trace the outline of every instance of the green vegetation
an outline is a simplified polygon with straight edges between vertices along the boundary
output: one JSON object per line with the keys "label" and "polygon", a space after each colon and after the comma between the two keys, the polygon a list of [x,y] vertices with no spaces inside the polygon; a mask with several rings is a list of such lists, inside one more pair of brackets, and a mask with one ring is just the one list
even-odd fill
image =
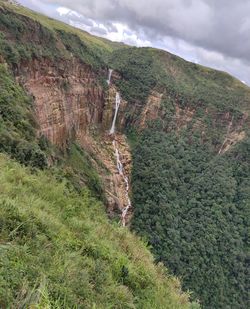
{"label": "green vegetation", "polygon": [[68,146],[68,151],[64,153],[50,144],[44,136],[36,137],[36,124],[31,100],[20,86],[16,82],[4,65],[0,65],[0,152],[5,152],[21,163],[34,168],[43,169],[48,167],[48,160],[53,161],[56,167],[54,171],[60,178],[66,178],[73,185],[75,189],[79,191],[83,186],[87,186],[96,196],[104,200],[103,189],[99,176],[93,167],[89,155],[75,143]]}
{"label": "green vegetation", "polygon": [[93,66],[93,68],[98,69],[101,65],[103,66],[105,65],[103,61],[99,56],[90,49],[89,48],[76,34],[74,34],[60,30],[57,31],[57,32],[67,51],[71,52],[75,56],[82,60],[84,63],[89,64]]}
{"label": "green vegetation", "polygon": [[[75,28],[64,23],[50,18],[23,7],[21,6],[14,6],[2,0],[0,2],[1,18],[5,19],[3,15],[10,17],[14,22],[7,26],[9,27],[18,35],[20,29],[24,31],[31,28],[39,30],[35,33],[40,35],[40,31],[48,34],[52,40],[48,44],[44,44],[42,50],[39,45],[44,43],[44,41],[38,38],[34,42],[34,38],[27,39],[30,35],[30,32],[26,38],[24,49],[32,50],[32,52],[36,53],[38,48],[40,54],[51,57],[69,57],[71,54],[66,52],[67,48],[63,50],[54,44],[58,38],[58,33],[62,34],[69,39],[75,38],[77,42],[73,42],[73,45],[77,44],[76,57],[82,52],[78,48],[81,44],[87,51],[87,55],[82,55],[87,62],[95,68],[98,66],[103,65],[103,61],[108,58],[111,51],[124,47],[124,44],[120,43],[112,42],[102,38],[96,37],[82,30]],[[5,23],[4,29],[1,20],[0,22],[0,31],[9,32]],[[35,43],[35,48],[32,48],[32,42]],[[25,28],[19,25],[25,23]],[[24,36],[19,34],[19,38]],[[19,42],[15,42],[15,46]],[[18,20],[16,25],[16,19]]]}
{"label": "green vegetation", "polygon": [[[42,58],[54,59],[62,57],[67,60],[71,53],[80,60],[96,69],[104,65],[98,54],[91,50],[89,42],[85,43],[79,39],[78,34],[51,27],[43,26],[36,21],[14,13],[4,8],[0,16],[0,62],[0,106],[0,152],[6,153],[0,155],[0,308],[7,308],[103,308],[146,308],[150,309],[157,308],[200,308],[197,304],[188,302],[188,294],[181,293],[179,281],[168,274],[163,264],[155,265],[153,258],[144,244],[127,230],[109,222],[104,210],[104,205],[98,200],[104,200],[102,185],[99,176],[93,167],[93,158],[73,141],[69,141],[66,149],[60,151],[50,144],[44,136],[38,138],[36,134],[36,124],[33,114],[32,100],[16,82],[8,68],[15,72],[21,62]],[[64,44],[66,50],[58,51],[57,46],[58,40]],[[35,29],[31,41],[29,29]]]}
{"label": "green vegetation", "polygon": [[60,30],[74,34],[80,37],[80,39],[84,42],[91,48],[101,55],[105,56],[105,52],[108,52],[125,46],[123,43],[114,42],[101,38],[92,35],[87,32],[71,26],[60,21],[53,19],[22,6],[14,6],[10,4],[3,0],[0,0],[0,5],[5,8],[21,16],[25,16],[34,21],[37,22],[46,28],[52,31]]}
{"label": "green vegetation", "polygon": [[61,163],[62,168],[66,171],[65,176],[72,183],[74,187],[78,192],[82,189],[83,185],[87,186],[92,193],[97,197],[105,200],[102,183],[98,174],[94,168],[92,162],[91,156],[78,145],[74,144],[69,147],[68,153],[66,157],[66,160]]}
{"label": "green vegetation", "polygon": [[152,53],[148,52],[149,49],[132,47],[133,48],[129,48],[121,49],[117,50],[112,53],[109,60],[111,66],[117,71],[121,74],[121,79],[114,82],[120,90],[123,98],[127,100],[131,104],[136,102],[144,103],[148,96],[150,92],[157,84],[157,82],[161,81],[161,72],[160,68],[156,63],[153,57]]}
{"label": "green vegetation", "polygon": [[144,132],[138,141],[133,154],[133,204],[135,208],[132,228],[140,234],[148,239],[157,260],[162,262],[176,275],[182,278],[184,288],[192,290],[195,297],[199,298],[204,308],[246,308],[248,299],[248,259],[247,252],[248,248],[247,238],[249,225],[250,185],[250,163],[249,159],[250,145],[250,139],[246,140],[232,151],[221,156],[214,155],[213,148],[201,142],[201,137],[196,133],[191,136],[187,129],[177,135],[173,132],[166,134],[155,126]]}
{"label": "green vegetation", "polygon": [[[137,120],[151,91],[155,90],[163,94],[161,105],[161,118],[153,124],[140,136],[132,140],[133,150],[133,204],[135,208],[132,228],[148,240],[158,261],[162,261],[173,273],[182,278],[185,288],[194,291],[194,296],[201,300],[205,308],[245,308],[247,303],[247,253],[246,232],[248,224],[247,219],[247,206],[250,202],[249,191],[249,161],[236,159],[242,156],[244,146],[249,156],[248,141],[241,144],[230,153],[223,156],[216,156],[227,133],[230,121],[232,120],[232,130],[239,126],[249,134],[249,124],[243,121],[245,112],[249,111],[250,89],[227,74],[190,63],[168,53],[150,48],[129,48],[113,52],[110,60],[113,68],[119,72],[121,77],[116,83],[122,94],[129,104],[128,118],[131,123]],[[136,113],[130,106],[135,104],[138,106]],[[176,111],[178,106],[180,114],[177,118]],[[129,126],[128,132],[133,132]],[[187,110],[191,113],[187,117]],[[245,192],[242,196],[238,192]],[[186,120],[191,115],[191,119]]]}
{"label": "green vegetation", "polygon": [[[113,52],[110,60],[113,68],[120,73],[121,79],[116,82],[124,98],[128,100],[128,130],[133,149],[133,175],[132,179],[134,215],[131,227],[140,235],[147,238],[157,259],[162,262],[176,275],[182,278],[185,288],[194,291],[194,296],[200,299],[205,308],[243,308],[247,306],[247,232],[249,213],[246,206],[250,204],[249,179],[249,143],[249,122],[244,121],[245,114],[249,111],[250,97],[250,89],[227,74],[190,63],[168,53],[150,48],[129,48]],[[152,90],[163,94],[161,103],[160,118],[154,123],[148,123],[149,128],[140,136],[136,135],[129,125],[138,119]],[[227,133],[231,121],[231,131],[244,130],[248,137],[240,144],[222,156],[217,155]],[[130,106],[137,104],[136,113]],[[245,148],[245,158],[241,159]]]}
{"label": "green vegetation", "polygon": [[[227,74],[190,63],[166,52],[150,48],[134,48],[110,42],[18,6],[13,6],[0,0],[0,80],[0,153],[0,179],[0,308],[28,307],[32,305],[36,308],[143,308],[198,308],[198,304],[189,304],[187,294],[180,294],[179,282],[167,273],[162,264],[157,266],[144,244],[128,231],[107,220],[101,201],[105,201],[102,183],[93,163],[95,159],[72,140],[68,142],[66,149],[60,150],[50,144],[45,137],[37,137],[31,99],[17,83],[8,68],[15,74],[19,70],[20,64],[35,60],[48,59],[56,65],[57,60],[68,61],[74,57],[98,73],[97,83],[106,90],[107,66],[112,67],[120,77],[112,80],[128,103],[125,113],[125,122],[133,150],[133,175],[132,180],[134,215],[131,228],[149,242],[157,262],[163,262],[173,274],[182,278],[185,290],[193,290],[193,299],[200,299],[205,309],[246,308],[248,299],[247,290],[248,271],[247,266],[250,192],[249,125],[245,115],[249,111],[250,89]],[[158,120],[148,124],[148,128],[139,135],[133,125],[139,119],[149,96],[153,90],[163,95]],[[217,155],[230,126],[231,121],[231,131],[245,132],[246,138],[223,155]],[[70,85],[63,81],[62,88],[66,91]]]}
{"label": "green vegetation", "polygon": [[[61,53],[56,46],[56,38],[54,34],[48,29],[42,26],[38,23],[16,14],[11,11],[4,9],[0,7],[0,47],[0,52],[9,64],[18,65],[21,61],[30,60],[34,58],[38,58],[45,57],[51,58],[60,57]],[[30,32],[31,27],[35,31]]]}
{"label": "green vegetation", "polygon": [[[15,67],[22,61],[43,58],[54,60],[62,58],[69,59],[72,54],[83,62],[90,65],[95,69],[105,66],[99,55],[101,53],[97,51],[80,39],[80,38],[77,34],[60,29],[52,29],[54,28],[44,26],[35,20],[31,19],[7,9],[0,6],[0,52],[8,63]],[[61,46],[57,43],[61,40]],[[33,28],[33,32],[29,31]]]}
{"label": "green vegetation", "polygon": [[249,109],[250,93],[249,87],[248,87],[227,73],[219,71],[186,61],[181,58],[159,50],[154,50],[154,54],[164,70],[166,75],[165,82],[169,94],[181,102],[183,106],[195,106],[193,107],[201,106],[209,108],[215,107],[223,111],[226,109],[237,108],[240,110],[245,109]]}
{"label": "green vegetation", "polygon": [[[123,99],[127,100],[128,104],[125,112],[126,124],[125,130],[134,146],[135,142],[134,137],[136,137],[134,124],[138,124],[141,116],[145,111],[145,105],[150,94],[155,91],[162,95],[161,104],[160,108],[158,112],[159,117],[156,128],[168,133],[173,132],[178,132],[182,128],[187,128],[189,139],[189,143],[192,144],[192,135],[197,136],[201,143],[206,146],[207,151],[212,152],[211,156],[218,152],[224,140],[231,121],[232,121],[231,131],[239,129],[249,132],[249,123],[244,120],[246,115],[250,110],[250,89],[228,74],[188,62],[178,57],[163,51],[150,48],[140,48],[127,48],[116,50],[112,53],[109,59],[110,67],[114,68],[120,75],[121,78],[113,81],[121,92]],[[142,163],[145,157],[141,157]],[[137,200],[134,203],[137,208]],[[136,172],[137,167],[133,166]],[[150,130],[155,130],[154,126]],[[189,288],[193,289],[193,285]]]}
{"label": "green vegetation", "polygon": [[32,167],[45,168],[47,165],[46,155],[39,145],[39,141],[36,137],[35,128],[35,122],[33,118],[31,99],[27,96],[22,88],[16,84],[13,78],[4,66],[0,64],[0,151],[7,153],[20,162],[27,165],[31,165]]}
{"label": "green vegetation", "polygon": [[187,295],[179,293],[179,282],[172,277],[167,276],[164,266],[154,266],[152,257],[143,244],[127,230],[118,226],[108,223],[103,206],[86,191],[78,193],[55,180],[49,172],[40,172],[33,174],[5,156],[0,155],[0,240],[0,306],[4,308],[21,306],[25,309],[33,304],[32,308],[118,308],[137,308],[147,309],[160,308],[164,309],[185,308],[198,308],[196,304],[191,305],[187,299]]}
{"label": "green vegetation", "polygon": [[250,89],[228,74],[188,62],[176,56],[170,54],[166,52],[151,48],[138,48],[132,47],[116,50],[112,53],[109,60],[110,66],[120,73],[121,79],[114,82],[121,92],[124,99],[128,100],[129,105],[139,104],[143,107],[151,91],[154,90],[164,94],[168,104],[162,106],[167,112],[169,108],[169,104],[174,105],[178,103],[181,108],[185,107],[207,109],[212,112],[214,111],[219,112],[234,110],[249,110],[250,96]]}

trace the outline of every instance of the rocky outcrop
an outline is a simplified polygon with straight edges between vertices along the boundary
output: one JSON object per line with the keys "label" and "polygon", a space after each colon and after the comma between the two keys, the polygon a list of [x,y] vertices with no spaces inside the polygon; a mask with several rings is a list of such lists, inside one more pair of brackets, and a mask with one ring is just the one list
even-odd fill
{"label": "rocky outcrop", "polygon": [[[114,112],[116,89],[112,84],[107,92],[98,82],[100,76],[87,65],[84,64],[73,58],[59,63],[54,63],[48,60],[33,60],[32,62],[22,63],[17,70],[17,79],[34,98],[34,107],[38,124],[39,125],[38,134],[46,137],[54,144],[65,150],[67,146],[68,142],[76,140],[91,156],[96,169],[103,180],[104,187],[106,194],[108,211],[110,215],[121,214],[127,203],[126,188],[124,181],[117,171],[116,160],[112,143],[113,139],[108,133],[110,128]],[[115,139],[118,146],[124,168],[124,172],[129,180],[131,171],[131,157],[130,150],[125,135],[119,133],[115,135]],[[124,122],[124,116],[127,105],[127,101],[121,100],[121,109],[118,115],[118,132]],[[98,135],[93,133],[98,131]],[[129,212],[127,218],[131,216]]]}
{"label": "rocky outcrop", "polygon": [[240,132],[231,132],[226,138],[225,143],[224,141],[223,146],[220,151],[220,154],[223,154],[229,150],[235,145],[239,142],[243,140],[246,136],[245,130]]}
{"label": "rocky outcrop", "polygon": [[223,118],[228,121],[227,131],[223,142],[219,150],[218,154],[223,154],[230,150],[233,146],[242,141],[246,137],[246,133],[243,129],[245,124],[248,120],[248,113],[244,112],[238,121],[237,119],[235,122],[233,117],[232,116],[230,120],[230,113],[225,113],[222,118]]}
{"label": "rocky outcrop", "polygon": [[[123,210],[127,205],[126,186],[123,178],[119,173],[117,169],[115,153],[113,145],[113,140],[114,138],[119,149],[120,158],[124,168],[124,174],[130,180],[132,165],[131,151],[125,135],[120,133],[116,133],[115,136],[110,136],[107,130],[105,133],[96,136],[84,135],[80,141],[81,146],[92,155],[93,164],[101,177],[103,181],[105,191],[107,200],[107,210],[110,216],[113,217],[117,215],[120,216]],[[130,210],[126,218],[126,222],[129,221],[132,214]]]}
{"label": "rocky outcrop", "polygon": [[85,134],[94,126],[101,126],[103,121],[103,113],[105,105],[105,92],[98,82],[98,74],[87,65],[81,63],[72,57],[72,60],[65,60],[58,63],[54,63],[48,60],[34,60],[31,62],[23,63],[19,68],[17,72],[17,80],[22,83],[29,93],[33,96],[34,100],[37,121],[39,125],[39,134],[46,136],[52,143],[61,147],[65,147],[69,139],[76,138]]}
{"label": "rocky outcrop", "polygon": [[181,128],[186,127],[189,122],[192,121],[194,114],[195,114],[195,110],[188,107],[181,109],[180,107],[176,102],[175,109],[175,119],[177,131],[179,131]]}
{"label": "rocky outcrop", "polygon": [[142,129],[146,127],[148,121],[150,121],[158,119],[161,107],[161,102],[163,95],[163,94],[156,91],[152,91],[143,110],[142,111],[140,118],[140,128],[142,128]]}

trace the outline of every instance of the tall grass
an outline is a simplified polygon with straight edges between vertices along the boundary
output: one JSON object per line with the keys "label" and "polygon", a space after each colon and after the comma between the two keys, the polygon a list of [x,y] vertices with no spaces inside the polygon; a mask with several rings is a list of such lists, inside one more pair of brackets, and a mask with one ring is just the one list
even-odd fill
{"label": "tall grass", "polygon": [[154,265],[152,257],[145,245],[127,230],[109,222],[105,214],[103,205],[90,196],[89,192],[83,191],[79,194],[72,190],[67,189],[66,185],[57,181],[51,176],[49,171],[42,171],[32,175],[28,169],[0,154],[0,253],[1,257],[0,272],[0,308],[7,308],[106,308],[163,308],[189,308],[188,295],[180,293],[180,286],[178,280],[167,275],[164,267]]}

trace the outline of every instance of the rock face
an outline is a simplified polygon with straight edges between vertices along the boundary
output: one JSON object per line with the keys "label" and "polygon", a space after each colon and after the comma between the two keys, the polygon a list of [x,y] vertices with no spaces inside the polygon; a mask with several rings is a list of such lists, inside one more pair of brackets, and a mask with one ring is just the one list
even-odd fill
{"label": "rock face", "polygon": [[[17,69],[17,79],[34,98],[36,117],[39,127],[38,134],[47,137],[49,141],[64,150],[67,146],[68,142],[76,140],[85,150],[93,156],[93,163],[98,171],[102,178],[106,195],[108,212],[112,216],[116,213],[120,215],[126,206],[126,187],[122,178],[117,169],[112,140],[108,133],[112,122],[115,104],[115,99],[116,89],[112,84],[107,92],[98,82],[99,75],[87,65],[81,63],[72,57],[72,59],[58,63],[54,63],[48,60],[33,60],[32,62],[24,63]],[[124,134],[116,133],[115,139],[119,147],[122,162],[124,166],[124,171],[129,180],[131,171],[131,157],[130,150]],[[118,116],[117,127],[121,129],[121,123],[125,123],[123,116],[128,103],[122,99],[120,112]],[[98,130],[98,137],[94,137],[93,132]],[[132,213],[128,213],[129,218]]]}
{"label": "rock face", "polygon": [[236,121],[235,122],[232,116],[230,120],[230,114],[226,112],[223,116],[224,119],[227,119],[228,123],[227,130],[224,140],[219,150],[218,154],[223,154],[228,151],[235,145],[241,141],[246,138],[246,133],[243,129],[245,122],[249,121],[248,118],[248,113],[243,113],[242,117]]}
{"label": "rock face", "polygon": [[[121,214],[126,205],[126,186],[117,169],[112,140],[108,133],[111,125],[115,108],[115,98],[117,90],[112,82],[109,87],[102,86],[99,77],[108,76],[108,72],[97,72],[88,65],[81,62],[72,56],[72,57],[56,63],[47,59],[34,60],[19,65],[15,73],[18,80],[34,98],[34,107],[38,124],[38,135],[44,135],[54,144],[62,149],[66,149],[69,142],[76,141],[96,159],[92,161],[102,178],[108,203],[108,211],[112,216],[115,212]],[[138,106],[134,103],[131,107],[122,97],[116,124],[117,132],[115,138],[124,168],[126,177],[130,178],[132,160],[128,143],[125,136],[121,133],[127,125],[128,120],[126,116],[127,112],[138,115],[132,122],[139,129],[144,129],[149,121],[161,118],[162,114],[161,105],[163,94],[152,90],[145,105]],[[244,139],[245,133],[242,129],[242,124],[246,121],[247,115],[245,115],[240,123],[230,126],[219,153],[224,153],[234,144]],[[177,127],[177,131],[186,126],[193,118],[195,110],[190,108],[182,109],[176,103],[175,110],[175,123]],[[205,132],[204,125],[197,120],[194,126]],[[230,123],[230,115],[225,115],[227,122]],[[119,78],[114,71],[113,78]],[[99,132],[95,138],[93,132]],[[129,211],[127,221],[132,214]]]}
{"label": "rock face", "polygon": [[98,83],[98,75],[88,66],[72,58],[71,60],[64,61],[56,64],[47,60],[40,61],[34,60],[31,62],[23,64],[18,70],[17,78],[34,98],[36,115],[39,126],[39,134],[46,136],[52,143],[64,148],[68,140],[88,133],[89,129],[93,126],[101,126],[103,121],[103,114],[105,102],[105,93],[102,87]]}
{"label": "rock face", "polygon": [[[81,141],[81,145],[94,157],[93,163],[96,169],[101,176],[103,181],[107,200],[107,209],[110,216],[121,215],[123,210],[127,207],[126,185],[122,176],[118,173],[117,165],[113,143],[114,138],[119,150],[121,163],[123,164],[124,174],[130,182],[130,178],[132,166],[131,152],[125,135],[117,132],[113,137],[107,132],[95,138],[87,134]],[[131,217],[132,213],[130,208],[126,218],[126,224]]]}
{"label": "rock face", "polygon": [[142,111],[140,119],[140,126],[141,128],[145,128],[147,123],[147,121],[155,120],[159,117],[159,113],[161,106],[161,99],[162,101],[163,94],[156,91],[152,91],[143,110]]}

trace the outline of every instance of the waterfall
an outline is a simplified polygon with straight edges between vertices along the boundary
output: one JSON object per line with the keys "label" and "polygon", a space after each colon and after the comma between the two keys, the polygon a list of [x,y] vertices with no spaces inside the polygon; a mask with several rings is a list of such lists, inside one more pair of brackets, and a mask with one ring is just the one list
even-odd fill
{"label": "waterfall", "polygon": [[107,82],[109,86],[111,82],[111,80],[113,70],[111,69],[109,69],[108,79]]}
{"label": "waterfall", "polygon": [[[127,176],[126,176],[124,172],[124,168],[120,158],[120,155],[118,147],[115,137],[115,136],[113,138],[113,145],[115,153],[116,161],[116,166],[119,174],[123,179],[125,185],[126,195],[126,202],[127,200],[126,206],[123,210],[122,208],[121,220],[122,226],[126,227],[126,217],[128,212],[132,205],[131,206],[131,201],[129,197],[129,188],[130,190],[129,184],[129,180]],[[114,135],[115,129],[116,121],[120,104],[121,104],[121,100],[119,92],[116,92],[115,105],[115,111],[113,119],[111,128],[109,132],[110,135]],[[109,69],[109,73],[107,82],[110,86],[113,69]]]}
{"label": "waterfall", "polygon": [[115,152],[116,159],[117,165],[117,169],[119,173],[122,177],[126,185],[126,197],[127,203],[126,207],[122,210],[121,221],[122,221],[122,225],[125,226],[126,224],[126,218],[128,211],[131,207],[131,201],[129,197],[129,182],[128,177],[124,174],[124,170],[123,165],[120,159],[120,154],[115,140],[113,140],[113,144]]}
{"label": "waterfall", "polygon": [[118,111],[121,101],[119,92],[116,92],[115,107],[115,113],[113,119],[112,125],[109,133],[112,134],[116,133],[115,132],[115,125],[117,117]]}

